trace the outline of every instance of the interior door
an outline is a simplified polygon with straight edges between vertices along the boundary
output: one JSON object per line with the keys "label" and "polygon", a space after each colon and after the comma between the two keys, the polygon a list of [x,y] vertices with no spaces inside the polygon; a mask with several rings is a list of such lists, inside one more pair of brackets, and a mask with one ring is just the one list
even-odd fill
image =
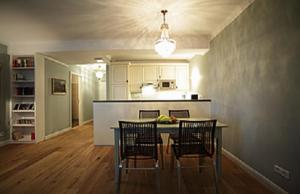
{"label": "interior door", "polygon": [[79,124],[79,76],[74,74],[72,74],[72,127],[78,126]]}

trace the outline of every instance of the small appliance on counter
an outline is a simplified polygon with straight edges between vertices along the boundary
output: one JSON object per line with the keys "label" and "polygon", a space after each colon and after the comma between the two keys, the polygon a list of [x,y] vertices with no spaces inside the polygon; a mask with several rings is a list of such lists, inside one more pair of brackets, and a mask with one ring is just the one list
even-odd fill
{"label": "small appliance on counter", "polygon": [[198,94],[191,94],[191,100],[198,100]]}

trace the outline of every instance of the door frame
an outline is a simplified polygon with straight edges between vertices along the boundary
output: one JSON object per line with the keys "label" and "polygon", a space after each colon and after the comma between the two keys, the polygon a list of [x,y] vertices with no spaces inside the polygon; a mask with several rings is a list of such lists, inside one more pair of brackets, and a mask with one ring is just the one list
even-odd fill
{"label": "door frame", "polygon": [[69,85],[70,91],[70,125],[72,129],[72,110],[73,112],[72,102],[73,98],[72,93],[72,79],[73,75],[74,75],[78,76],[79,80],[78,78],[78,102],[79,100],[78,107],[78,118],[79,116],[78,121],[79,121],[78,126],[74,126],[77,127],[81,125],[83,121],[82,120],[82,105],[81,100],[82,102],[81,91],[81,79],[82,75],[78,73],[71,71],[70,74],[70,81],[69,79],[70,83]]}

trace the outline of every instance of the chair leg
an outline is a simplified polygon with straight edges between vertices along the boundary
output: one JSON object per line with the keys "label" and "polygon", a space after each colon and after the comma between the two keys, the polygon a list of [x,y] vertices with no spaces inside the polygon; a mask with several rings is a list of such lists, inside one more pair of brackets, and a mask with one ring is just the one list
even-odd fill
{"label": "chair leg", "polygon": [[177,161],[177,186],[178,194],[182,193],[181,192],[181,167],[179,159]]}
{"label": "chair leg", "polygon": [[121,193],[120,192],[121,183],[122,173],[122,165],[120,165],[119,168],[119,174],[117,186],[116,191],[117,194]]}
{"label": "chair leg", "polygon": [[130,160],[126,159],[126,174],[128,174],[129,161]]}
{"label": "chair leg", "polygon": [[202,168],[201,167],[203,163],[202,158],[203,160],[203,158],[199,156],[198,161],[199,169],[199,173],[203,172],[202,171]]}
{"label": "chair leg", "polygon": [[219,194],[219,187],[217,173],[216,168],[214,164],[213,159],[211,159],[211,162],[213,170],[214,179],[216,191],[216,194]]}
{"label": "chair leg", "polygon": [[161,159],[162,169],[164,169],[164,161],[163,148],[163,144],[160,144],[160,151]]}
{"label": "chair leg", "polygon": [[156,193],[159,194],[160,192],[160,169],[157,161],[156,166],[156,171],[155,169],[156,173]]}
{"label": "chair leg", "polygon": [[173,150],[171,148],[171,157],[170,166],[171,172],[174,168],[174,162],[175,158]]}
{"label": "chair leg", "polygon": [[170,140],[170,136],[169,134],[168,138],[166,151],[167,155],[169,152]]}

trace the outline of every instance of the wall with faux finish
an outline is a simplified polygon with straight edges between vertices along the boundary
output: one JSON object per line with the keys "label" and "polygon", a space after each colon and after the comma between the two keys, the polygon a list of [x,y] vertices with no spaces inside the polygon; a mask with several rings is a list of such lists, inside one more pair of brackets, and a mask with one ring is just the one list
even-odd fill
{"label": "wall with faux finish", "polygon": [[0,44],[0,141],[4,141],[9,139],[9,128],[8,124],[9,120],[9,112],[10,92],[10,81],[9,59],[9,55],[7,55],[7,47],[4,45]]}
{"label": "wall with faux finish", "polygon": [[[300,133],[300,100],[300,2],[296,0],[257,0],[246,9],[239,17],[211,41],[210,51],[204,56],[203,61],[200,57],[194,61],[202,71],[203,77],[199,93],[212,98],[212,115],[231,126],[223,132],[224,148],[255,169],[269,179],[290,193],[300,193],[300,159],[299,155],[300,151],[299,141]],[[290,171],[291,179],[287,180],[274,173],[273,167],[274,163]]]}
{"label": "wall with faux finish", "polygon": [[[70,113],[70,98],[69,75],[69,68],[57,63],[47,59],[45,59],[45,116],[45,136],[53,133],[70,127],[71,126]],[[66,80],[67,93],[64,95],[52,95],[51,90],[51,79],[54,78]]]}

